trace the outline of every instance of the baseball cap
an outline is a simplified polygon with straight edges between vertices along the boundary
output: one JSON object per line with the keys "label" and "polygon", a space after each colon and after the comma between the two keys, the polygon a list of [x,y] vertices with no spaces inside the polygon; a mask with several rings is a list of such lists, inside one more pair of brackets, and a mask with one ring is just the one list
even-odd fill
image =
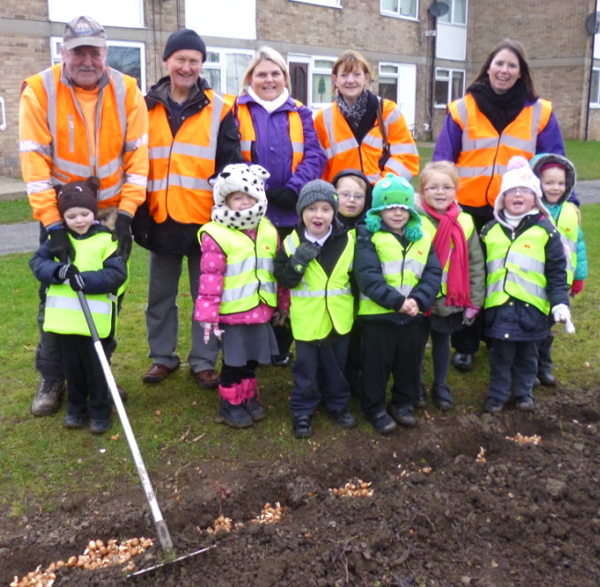
{"label": "baseball cap", "polygon": [[78,16],[65,25],[63,36],[63,45],[66,51],[82,46],[107,47],[107,37],[103,26],[89,16]]}

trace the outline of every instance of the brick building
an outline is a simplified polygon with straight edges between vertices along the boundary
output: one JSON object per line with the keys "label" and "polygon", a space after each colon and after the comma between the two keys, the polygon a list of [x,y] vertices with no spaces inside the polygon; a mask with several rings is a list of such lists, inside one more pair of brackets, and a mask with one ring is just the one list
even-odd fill
{"label": "brick building", "polygon": [[[598,9],[597,0],[547,0],[542,4],[520,0],[504,0],[501,6],[488,0],[327,0],[46,0],[4,0],[0,8],[0,161],[0,175],[18,176],[18,98],[22,80],[61,59],[59,49],[64,23],[79,14],[89,14],[105,25],[110,42],[109,64],[137,77],[144,92],[163,75],[162,52],[168,34],[182,27],[195,28],[207,43],[208,55],[203,74],[215,89],[238,93],[240,80],[255,48],[270,44],[288,59],[295,96],[315,110],[331,101],[331,64],[343,49],[352,48],[362,52],[372,65],[373,90],[399,103],[418,139],[434,138],[445,116],[446,102],[461,96],[494,45],[507,36],[521,41],[527,48],[540,95],[553,102],[565,138],[600,140],[600,35],[586,33],[586,17]],[[435,18],[430,12],[432,6],[449,5],[446,13]]]}

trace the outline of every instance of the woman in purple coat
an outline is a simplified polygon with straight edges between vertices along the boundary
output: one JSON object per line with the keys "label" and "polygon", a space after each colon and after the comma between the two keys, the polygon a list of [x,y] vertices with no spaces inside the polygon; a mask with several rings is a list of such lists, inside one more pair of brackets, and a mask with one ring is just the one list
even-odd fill
{"label": "woman in purple coat", "polygon": [[[290,97],[290,77],[285,59],[276,51],[267,47],[259,49],[249,64],[242,82],[241,96],[237,98],[233,110],[241,135],[242,154],[247,161],[263,166],[271,174],[265,185],[268,206],[266,215],[277,228],[281,241],[290,233],[297,222],[296,206],[299,192],[307,182],[321,177],[327,159],[318,140],[311,111],[304,105]],[[289,324],[274,328],[279,346],[279,355],[273,358],[273,364],[286,365],[289,361],[289,350],[292,340]]]}

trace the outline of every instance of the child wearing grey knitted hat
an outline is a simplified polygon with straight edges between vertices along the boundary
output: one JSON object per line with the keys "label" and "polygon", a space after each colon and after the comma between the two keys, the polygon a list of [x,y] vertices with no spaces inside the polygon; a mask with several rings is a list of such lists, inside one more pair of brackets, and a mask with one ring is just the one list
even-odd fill
{"label": "child wearing grey knitted hat", "polygon": [[292,332],[296,343],[296,361],[292,369],[294,384],[290,400],[294,437],[307,438],[311,436],[313,412],[322,401],[334,421],[344,428],[356,427],[356,420],[349,411],[350,389],[343,374],[347,355],[349,335],[352,326],[354,301],[350,287],[350,276],[354,253],[354,235],[346,231],[335,217],[338,211],[338,197],[334,186],[322,180],[313,180],[304,186],[299,195],[297,210],[300,220],[291,234],[286,237],[276,257],[274,273],[279,284],[291,289],[291,307],[290,312]]}

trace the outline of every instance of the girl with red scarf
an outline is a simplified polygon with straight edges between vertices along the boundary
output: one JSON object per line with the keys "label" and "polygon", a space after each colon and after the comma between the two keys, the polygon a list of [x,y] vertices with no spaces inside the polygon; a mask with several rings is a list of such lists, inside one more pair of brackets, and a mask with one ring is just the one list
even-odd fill
{"label": "girl with red scarf", "polygon": [[[422,322],[421,337],[423,352],[431,334],[434,375],[433,392],[434,405],[442,410],[448,410],[453,407],[454,401],[446,381],[450,358],[450,335],[466,324],[472,323],[483,305],[485,293],[485,265],[478,234],[474,227],[471,216],[462,212],[456,201],[456,194],[459,178],[455,165],[448,161],[435,161],[427,164],[420,175],[418,193],[420,200],[418,211],[423,221],[422,228],[432,236],[434,248],[443,270],[442,285],[438,296],[429,313]],[[422,386],[418,405],[424,407],[427,401],[426,389]]]}

